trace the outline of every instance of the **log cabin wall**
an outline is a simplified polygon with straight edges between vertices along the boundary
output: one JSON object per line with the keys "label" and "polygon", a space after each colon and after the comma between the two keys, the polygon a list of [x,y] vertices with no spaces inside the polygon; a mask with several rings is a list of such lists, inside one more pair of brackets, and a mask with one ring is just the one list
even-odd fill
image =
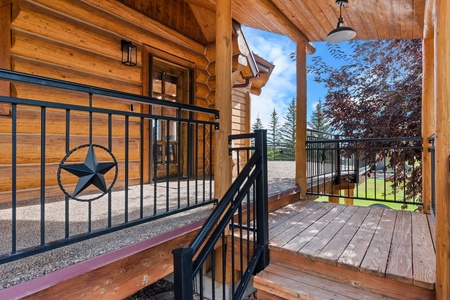
{"label": "log cabin wall", "polygon": [[[232,134],[240,134],[249,133],[251,129],[250,122],[250,96],[249,87],[243,88],[234,88],[232,95]],[[247,154],[241,151],[239,159],[239,168],[241,171],[248,159]],[[238,147],[246,147],[250,146],[250,140],[237,140],[235,146]],[[233,157],[234,166],[233,167],[233,176],[237,176],[237,164],[238,160],[237,157]]]}
{"label": "log cabin wall", "polygon": [[[193,104],[201,106],[214,107],[214,93],[208,84],[213,76],[206,71],[210,62],[205,55],[205,47],[198,43],[176,32],[171,31],[153,20],[144,17],[138,12],[116,1],[87,0],[83,1],[43,0],[27,1],[12,1],[11,39],[10,60],[12,70],[27,73],[136,94],[144,94],[149,89],[144,86],[142,53],[144,46],[154,50],[156,55],[167,54],[189,62],[194,65],[195,83],[195,98]],[[19,120],[28,120],[18,125],[17,184],[18,200],[32,199],[39,197],[39,176],[32,175],[40,173],[40,161],[39,136],[40,124],[39,111],[22,107],[18,112]],[[47,114],[46,161],[46,196],[61,195],[55,176],[60,160],[65,156],[65,137],[64,114],[50,110]],[[20,83],[13,83],[10,95],[17,97],[75,104],[88,105],[88,95],[58,90]],[[11,123],[7,117],[1,117],[0,126],[2,146],[0,150],[0,178],[10,178],[11,170]],[[129,158],[129,184],[138,183],[139,173],[139,146],[141,142],[139,132],[139,120],[130,123]],[[70,148],[83,144],[88,143],[88,115],[79,114],[71,117],[71,135]],[[123,170],[125,146],[124,135],[124,119],[116,118],[113,122],[113,145],[114,153],[119,163],[119,170]],[[126,66],[121,63],[121,39],[130,40],[138,47],[138,65],[133,67]],[[131,110],[130,103],[124,103],[117,100],[93,96],[93,106],[122,110]],[[93,143],[104,144],[107,133],[106,120],[94,117],[93,136]],[[10,201],[11,182],[6,181],[0,182],[0,202]],[[124,184],[124,173],[119,171],[119,176],[116,188]],[[133,110],[138,112],[146,108],[135,105]],[[198,169],[203,169],[203,161]],[[80,161],[85,158],[81,154]]]}

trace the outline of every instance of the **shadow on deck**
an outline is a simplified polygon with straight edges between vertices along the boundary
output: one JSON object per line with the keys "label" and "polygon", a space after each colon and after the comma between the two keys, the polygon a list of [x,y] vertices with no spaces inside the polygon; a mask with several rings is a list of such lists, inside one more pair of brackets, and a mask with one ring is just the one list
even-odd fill
{"label": "shadow on deck", "polygon": [[270,213],[269,220],[270,233],[271,265],[256,276],[254,285],[258,290],[258,295],[264,299],[375,299],[379,298],[398,299],[435,299],[435,251],[434,222],[429,215],[402,211],[397,211],[380,208],[360,207],[308,201],[302,201],[282,208]]}

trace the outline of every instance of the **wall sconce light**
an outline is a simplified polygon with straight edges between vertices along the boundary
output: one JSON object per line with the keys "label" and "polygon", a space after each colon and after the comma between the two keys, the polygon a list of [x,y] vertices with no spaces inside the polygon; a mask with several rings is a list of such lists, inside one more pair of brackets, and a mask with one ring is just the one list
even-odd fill
{"label": "wall sconce light", "polygon": [[130,66],[135,66],[137,63],[137,47],[130,42],[128,41],[123,40],[121,41],[122,57],[122,64],[124,64]]}

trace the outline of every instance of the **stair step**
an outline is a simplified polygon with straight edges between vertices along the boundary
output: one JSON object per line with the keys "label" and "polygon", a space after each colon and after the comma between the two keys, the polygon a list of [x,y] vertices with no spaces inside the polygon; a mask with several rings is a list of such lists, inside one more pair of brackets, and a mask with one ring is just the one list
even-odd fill
{"label": "stair step", "polygon": [[392,299],[382,295],[369,292],[353,286],[333,281],[322,277],[318,275],[314,275],[301,272],[274,264],[272,264],[263,271],[258,274],[254,279],[254,287],[259,291],[276,296],[272,299],[333,299],[337,300],[352,299]]}

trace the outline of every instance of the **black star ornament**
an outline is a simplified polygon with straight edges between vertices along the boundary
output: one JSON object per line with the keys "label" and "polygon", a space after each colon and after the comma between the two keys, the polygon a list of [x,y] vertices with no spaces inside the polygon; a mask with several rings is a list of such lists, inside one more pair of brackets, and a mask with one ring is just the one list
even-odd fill
{"label": "black star ornament", "polygon": [[63,165],[60,167],[79,178],[76,186],[72,195],[72,197],[76,197],[78,195],[84,190],[93,184],[95,186],[104,193],[108,192],[104,176],[108,171],[115,167],[117,163],[113,162],[99,163],[96,156],[94,149],[92,145],[90,145],[85,159],[84,163],[80,164],[73,164]]}

